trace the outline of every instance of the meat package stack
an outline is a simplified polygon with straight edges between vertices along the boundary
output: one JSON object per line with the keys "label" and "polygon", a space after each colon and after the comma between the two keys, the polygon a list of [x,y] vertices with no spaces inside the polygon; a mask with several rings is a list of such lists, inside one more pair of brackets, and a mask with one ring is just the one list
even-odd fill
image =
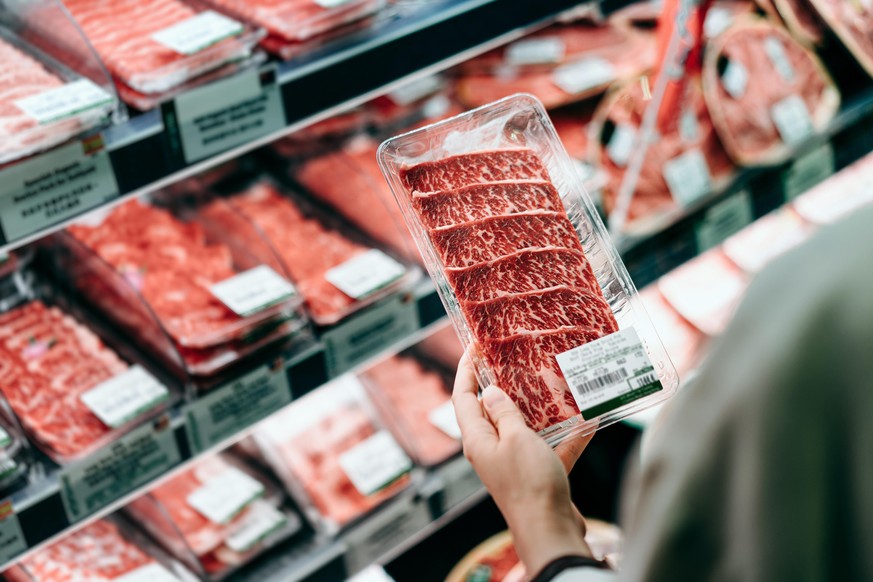
{"label": "meat package stack", "polygon": [[[466,343],[475,344],[480,381],[497,385],[512,397],[533,429],[540,431],[560,425],[549,433],[556,437],[591,428],[592,414],[579,422],[580,409],[555,356],[619,331],[619,326],[591,264],[592,252],[603,278],[619,277],[604,258],[615,251],[594,232],[603,227],[586,198],[541,104],[527,96],[517,96],[386,142],[380,150],[380,162],[454,321]],[[662,384],[654,380],[638,393],[631,382],[621,389],[623,404],[659,391]],[[647,320],[628,306],[629,312],[642,332]],[[593,411],[601,394],[583,399],[589,412]],[[675,383],[670,366],[663,362],[667,374],[663,378],[668,388]],[[662,349],[655,336],[650,344],[662,358]],[[582,238],[568,216],[567,209],[574,213]],[[588,254],[583,248],[582,239],[589,244]],[[449,147],[464,148],[457,154]]]}
{"label": "meat package stack", "polygon": [[222,579],[282,539],[294,534],[302,526],[299,517],[281,509],[282,496],[267,480],[226,453],[199,459],[193,467],[154,488],[151,492],[128,505],[126,511],[172,554],[207,580]]}
{"label": "meat package stack", "polygon": [[58,462],[70,461],[85,454],[117,437],[120,431],[157,412],[171,401],[171,391],[157,383],[149,399],[119,418],[106,416],[106,392],[118,392],[123,387],[113,387],[105,383],[133,370],[84,325],[56,307],[49,307],[39,300],[34,301],[0,315],[0,369],[3,373],[0,388],[32,440]]}
{"label": "meat package stack", "polygon": [[[250,270],[267,268],[247,251],[207,237],[205,229],[197,222],[184,222],[165,209],[133,200],[113,209],[98,225],[91,222],[74,225],[60,239],[74,258],[67,267],[74,273],[82,268],[84,275],[71,275],[73,284],[100,309],[117,322],[144,340],[143,344],[170,365],[196,376],[212,376],[257,349],[287,337],[306,323],[297,312],[300,300],[290,283],[284,282],[287,294],[264,306],[253,307],[251,314],[239,315],[219,299],[215,286]],[[272,279],[280,278],[274,271]]]}
{"label": "meat package stack", "polygon": [[[294,283],[304,298],[306,308],[315,322],[324,325],[331,325],[353,312],[394,291],[407,282],[412,274],[404,266],[378,250],[351,239],[336,227],[326,224],[327,219],[303,208],[286,193],[281,193],[275,183],[263,178],[240,193],[217,201],[205,209],[204,214],[219,224],[224,223],[228,207],[243,216],[255,226],[250,232],[257,232],[267,240],[276,256],[280,259],[282,269]],[[370,255],[377,255],[389,267],[385,277],[371,289],[356,293],[338,283],[335,278],[338,269],[343,269],[359,261],[366,261]],[[255,249],[262,245],[256,241],[247,243],[247,248]]]}
{"label": "meat package stack", "polygon": [[122,98],[140,109],[148,108],[172,95],[173,91],[190,82],[203,81],[234,70],[227,66],[251,56],[253,48],[264,33],[213,11],[207,11],[195,2],[188,3],[181,0],[63,0],[65,4],[116,81]]}
{"label": "meat package stack", "polygon": [[180,564],[169,559],[153,549],[141,536],[131,536],[129,528],[116,520],[107,518],[99,520],[40,550],[3,572],[4,578],[10,582],[108,582],[126,579],[174,582],[196,582],[196,578]]}
{"label": "meat package stack", "polygon": [[411,482],[411,462],[387,430],[383,429],[371,411],[362,386],[353,376],[344,376],[324,386],[288,407],[260,426],[254,435],[265,459],[316,524],[328,532],[334,532],[358,519],[405,489]]}

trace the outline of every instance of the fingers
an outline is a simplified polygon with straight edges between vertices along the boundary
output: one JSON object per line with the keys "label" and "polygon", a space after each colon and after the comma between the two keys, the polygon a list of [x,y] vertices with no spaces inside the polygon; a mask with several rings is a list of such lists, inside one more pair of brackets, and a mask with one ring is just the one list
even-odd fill
{"label": "fingers", "polygon": [[458,424],[460,428],[465,448],[469,448],[475,442],[480,442],[484,439],[496,439],[497,434],[491,423],[485,416],[478,398],[478,383],[472,363],[466,352],[459,363],[452,395],[452,399]]}
{"label": "fingers", "polygon": [[497,429],[498,434],[502,435],[513,430],[518,430],[527,429],[527,426],[521,413],[508,395],[497,387],[493,386],[489,386],[483,392],[483,397],[482,401],[489,418]]}
{"label": "fingers", "polygon": [[568,475],[595,434],[593,433],[582,437],[576,437],[568,439],[562,442],[555,447],[555,451],[564,466],[566,473],[567,471]]}

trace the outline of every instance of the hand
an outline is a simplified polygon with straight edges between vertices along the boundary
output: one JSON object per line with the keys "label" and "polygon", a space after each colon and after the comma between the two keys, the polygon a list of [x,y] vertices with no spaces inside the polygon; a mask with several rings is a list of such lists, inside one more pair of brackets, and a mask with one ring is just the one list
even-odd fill
{"label": "hand", "polygon": [[463,440],[464,453],[489,491],[512,531],[516,549],[529,574],[535,574],[555,558],[571,554],[591,556],[590,550],[584,540],[585,522],[571,501],[567,474],[594,435],[567,441],[553,451],[545,441],[530,429],[512,400],[501,390],[492,386],[485,389],[481,404],[477,396],[478,385],[472,363],[466,353],[459,364],[452,397]]}

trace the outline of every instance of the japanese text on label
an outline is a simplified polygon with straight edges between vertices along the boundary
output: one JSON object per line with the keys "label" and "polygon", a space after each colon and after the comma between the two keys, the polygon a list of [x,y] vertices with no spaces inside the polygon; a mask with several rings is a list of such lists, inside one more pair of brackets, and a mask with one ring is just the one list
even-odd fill
{"label": "japanese text on label", "polygon": [[355,487],[363,495],[370,495],[391,484],[411,469],[412,463],[388,431],[381,430],[339,456],[340,465]]}
{"label": "japanese text on label", "polygon": [[325,279],[345,294],[355,299],[360,299],[366,297],[400,279],[406,272],[405,267],[378,249],[372,249],[354,257],[343,263],[325,272]]}
{"label": "japanese text on label", "polygon": [[138,364],[82,394],[79,399],[106,425],[113,428],[121,426],[144,412],[153,408],[159,403],[169,398],[169,391],[153,376]]}
{"label": "japanese text on label", "polygon": [[263,495],[265,491],[264,485],[246,473],[234,467],[230,467],[220,474],[209,478],[207,482],[187,497],[187,503],[199,513],[215,524],[226,524],[252,502]]}

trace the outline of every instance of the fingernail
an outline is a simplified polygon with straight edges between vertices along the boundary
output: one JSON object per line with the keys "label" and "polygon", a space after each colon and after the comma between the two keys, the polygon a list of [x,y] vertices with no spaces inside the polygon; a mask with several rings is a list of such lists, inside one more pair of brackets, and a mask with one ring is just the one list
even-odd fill
{"label": "fingernail", "polygon": [[504,392],[498,388],[493,386],[487,386],[483,392],[483,400],[485,403],[486,407],[491,407],[500,403],[501,403],[506,396]]}

